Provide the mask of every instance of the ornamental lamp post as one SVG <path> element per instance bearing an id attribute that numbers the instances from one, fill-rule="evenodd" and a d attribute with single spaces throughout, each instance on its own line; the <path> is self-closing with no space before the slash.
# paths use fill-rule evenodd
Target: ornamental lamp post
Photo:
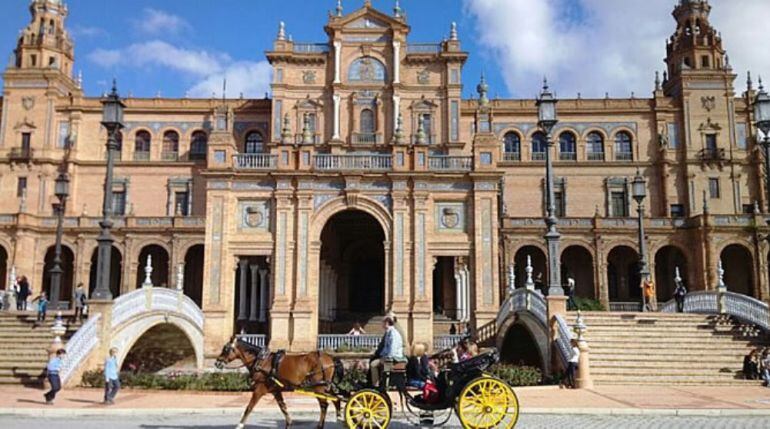
<path id="1" fill-rule="evenodd" d="M 546 150 L 545 154 L 546 166 L 546 216 L 545 220 L 547 231 L 544 237 L 548 248 L 548 267 L 549 279 L 548 296 L 563 296 L 564 291 L 561 285 L 559 252 L 560 244 L 560 235 L 557 229 L 557 223 L 555 201 L 553 165 L 551 152 L 554 144 L 551 133 L 558 121 L 556 106 L 558 101 L 549 89 L 548 82 L 544 79 L 544 86 L 536 104 L 538 108 L 538 126 L 546 135 Z"/>
<path id="2" fill-rule="evenodd" d="M 766 202 L 769 213 L 770 211 L 770 96 L 765 90 L 760 77 L 759 92 L 754 101 L 754 119 L 757 127 L 763 134 L 761 143 L 764 150 L 766 189 Z"/>
<path id="3" fill-rule="evenodd" d="M 640 278 L 640 287 L 649 279 L 650 275 L 647 259 L 647 252 L 645 235 L 643 219 L 644 215 L 644 201 L 646 197 L 646 187 L 647 183 L 645 179 L 638 168 L 637 172 L 632 182 L 632 195 L 637 204 L 638 220 L 638 235 L 640 254 L 639 270 Z M 642 290 L 642 312 L 645 312 L 645 305 L 644 290 Z"/>
<path id="4" fill-rule="evenodd" d="M 53 266 L 50 270 L 50 287 L 49 291 L 51 304 L 54 310 L 58 310 L 59 306 L 61 286 L 61 280 L 63 272 L 61 265 L 62 242 L 63 230 L 63 220 L 65 212 L 66 201 L 69 195 L 69 179 L 66 173 L 61 172 L 55 181 L 55 195 L 58 200 L 58 204 L 54 204 L 54 210 L 57 217 L 57 222 Z"/>
<path id="5" fill-rule="evenodd" d="M 112 187 L 113 183 L 114 154 L 117 149 L 117 135 L 123 127 L 123 119 L 125 106 L 117 92 L 116 81 L 113 82 L 112 92 L 101 101 L 103 106 L 103 118 L 101 123 L 107 131 L 108 137 L 106 146 L 107 152 L 107 161 L 103 201 L 103 216 L 100 222 L 101 232 L 98 238 L 98 259 L 96 285 L 92 298 L 96 300 L 103 300 L 108 301 L 112 299 L 112 294 L 110 290 L 112 245 L 114 241 L 111 233 L 112 223 L 111 217 L 113 213 L 112 201 L 113 197 Z"/>

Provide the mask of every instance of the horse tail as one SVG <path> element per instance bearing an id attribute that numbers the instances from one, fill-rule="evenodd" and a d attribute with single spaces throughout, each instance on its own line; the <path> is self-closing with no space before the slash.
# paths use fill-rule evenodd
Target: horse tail
<path id="1" fill-rule="evenodd" d="M 335 357 L 334 359 L 333 357 L 334 368 L 333 381 L 335 384 L 341 382 L 344 376 L 344 370 L 345 372 L 344 366 L 342 362 L 339 358 Z"/>

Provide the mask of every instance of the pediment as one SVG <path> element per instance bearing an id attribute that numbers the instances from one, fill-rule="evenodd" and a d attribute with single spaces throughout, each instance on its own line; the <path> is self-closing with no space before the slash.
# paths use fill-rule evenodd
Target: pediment
<path id="1" fill-rule="evenodd" d="M 409 27 L 401 20 L 377 10 L 370 5 L 365 6 L 347 15 L 340 17 L 333 17 L 329 24 L 329 27 L 338 29 L 363 30 L 368 30 L 379 31 L 395 28 L 402 30 L 408 30 Z"/>
<path id="2" fill-rule="evenodd" d="M 384 29 L 389 28 L 387 24 L 377 19 L 366 16 L 358 19 L 344 26 L 346 28 L 361 29 Z"/>

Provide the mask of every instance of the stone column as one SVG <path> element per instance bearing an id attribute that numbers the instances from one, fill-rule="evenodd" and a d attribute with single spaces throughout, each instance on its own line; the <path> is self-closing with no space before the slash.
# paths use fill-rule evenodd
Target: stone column
<path id="1" fill-rule="evenodd" d="M 240 278 L 239 281 L 239 306 L 237 320 L 241 321 L 246 319 L 247 293 L 248 267 L 248 262 L 244 257 L 238 260 Z"/>
<path id="2" fill-rule="evenodd" d="M 333 97 L 333 133 L 332 140 L 340 140 L 340 110 L 341 98 L 337 93 Z"/>
<path id="3" fill-rule="evenodd" d="M 251 278 L 250 304 L 249 319 L 250 322 L 254 322 L 257 321 L 257 308 L 258 274 L 258 265 L 254 264 L 249 266 L 250 270 Z"/>
<path id="4" fill-rule="evenodd" d="M 260 278 L 259 287 L 260 296 L 259 303 L 259 315 L 258 320 L 261 322 L 265 322 L 266 320 L 267 311 L 270 305 L 269 300 L 269 287 L 267 283 L 268 281 L 268 270 L 264 269 L 259 271 Z"/>
<path id="5" fill-rule="evenodd" d="M 401 45 L 400 41 L 394 40 L 393 43 L 393 84 L 400 84 L 400 51 Z"/>
<path id="6" fill-rule="evenodd" d="M 337 84 L 341 83 L 341 57 L 342 41 L 334 41 L 334 81 L 333 83 Z"/>
<path id="7" fill-rule="evenodd" d="M 459 258 L 456 258 L 456 265 L 454 279 L 455 277 L 456 301 L 456 313 L 455 317 L 458 321 L 462 321 L 464 314 L 463 307 L 464 297 L 464 293 L 462 284 L 463 280 L 461 271 L 459 265 Z"/>

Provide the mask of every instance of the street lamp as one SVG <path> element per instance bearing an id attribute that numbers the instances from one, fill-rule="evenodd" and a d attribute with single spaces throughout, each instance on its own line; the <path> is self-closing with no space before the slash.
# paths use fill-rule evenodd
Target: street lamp
<path id="1" fill-rule="evenodd" d="M 644 211 L 644 207 L 643 203 L 646 197 L 646 181 L 638 168 L 637 172 L 632 182 L 632 195 L 637 204 L 638 218 L 638 236 L 640 252 L 639 274 L 641 283 L 640 287 L 649 279 L 650 273 L 648 266 L 646 243 L 643 220 Z M 642 312 L 645 312 L 645 305 L 644 290 L 642 290 Z"/>
<path id="2" fill-rule="evenodd" d="M 104 185 L 103 216 L 100 222 L 101 232 L 98 238 L 98 259 L 96 285 L 92 298 L 96 300 L 112 300 L 112 295 L 110 288 L 112 245 L 114 240 L 111 234 L 112 222 L 112 204 L 113 194 L 112 190 L 114 163 L 114 153 L 117 149 L 117 135 L 124 126 L 123 119 L 125 106 L 118 95 L 115 80 L 113 85 L 111 93 L 102 100 L 103 114 L 102 125 L 106 128 L 108 136 L 106 147 L 107 151 L 107 165 Z"/>
<path id="3" fill-rule="evenodd" d="M 543 89 L 537 101 L 538 113 L 538 126 L 546 135 L 546 151 L 545 155 L 546 165 L 546 219 L 547 231 L 544 237 L 546 241 L 548 250 L 548 263 L 549 279 L 548 296 L 563 296 L 564 292 L 560 279 L 560 263 L 559 259 L 560 235 L 557 229 L 557 223 L 555 203 L 554 182 L 552 158 L 552 149 L 554 144 L 551 133 L 558 121 L 556 107 L 558 101 L 550 91 L 545 79 Z"/>
<path id="4" fill-rule="evenodd" d="M 53 266 L 50 270 L 50 288 L 49 290 L 51 303 L 54 310 L 58 310 L 60 297 L 61 281 L 63 271 L 61 267 L 62 240 L 63 232 L 63 220 L 65 212 L 66 201 L 69 195 L 69 179 L 66 173 L 61 172 L 55 181 L 55 195 L 59 202 L 53 206 L 57 217 L 57 222 Z"/>
<path id="5" fill-rule="evenodd" d="M 759 92 L 754 100 L 754 117 L 757 128 L 763 132 L 763 139 L 761 143 L 764 150 L 766 187 L 766 195 L 768 210 L 770 213 L 770 96 L 764 89 L 761 79 L 760 80 Z"/>

